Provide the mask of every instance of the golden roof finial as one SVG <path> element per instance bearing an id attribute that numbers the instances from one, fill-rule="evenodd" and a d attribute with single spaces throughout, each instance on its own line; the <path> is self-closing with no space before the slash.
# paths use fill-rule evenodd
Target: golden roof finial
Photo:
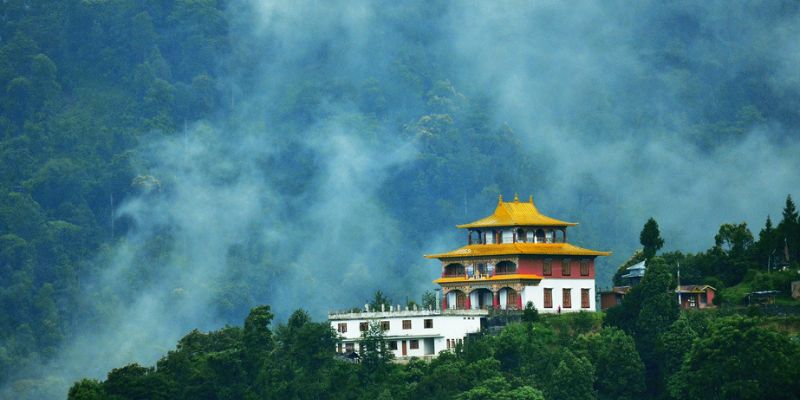
<path id="1" fill-rule="evenodd" d="M 503 197 L 502 194 L 499 194 L 498 201 L 500 203 L 504 202 L 503 201 Z"/>
<path id="2" fill-rule="evenodd" d="M 519 202 L 519 198 L 518 193 L 515 193 L 514 198 L 514 202 L 517 203 Z"/>
<path id="3" fill-rule="evenodd" d="M 533 197 L 531 194 L 529 197 L 529 203 L 533 204 Z"/>

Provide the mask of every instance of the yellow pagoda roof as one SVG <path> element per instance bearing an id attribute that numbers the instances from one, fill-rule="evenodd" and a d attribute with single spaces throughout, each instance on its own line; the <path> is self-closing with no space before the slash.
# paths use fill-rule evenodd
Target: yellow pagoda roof
<path id="1" fill-rule="evenodd" d="M 500 195 L 497 207 L 493 214 L 484 218 L 467 224 L 457 225 L 458 228 L 472 228 L 493 227 L 516 226 L 574 226 L 578 223 L 561 221 L 541 214 L 536 207 L 531 196 L 528 202 L 520 202 L 516 195 L 513 202 L 503 202 Z"/>
<path id="2" fill-rule="evenodd" d="M 478 244 L 468 245 L 449 252 L 437 254 L 425 255 L 426 258 L 434 259 L 457 258 L 481 256 L 514 255 L 563 255 L 586 256 L 607 256 L 611 254 L 610 252 L 592 250 L 583 248 L 567 243 L 530 243 L 518 242 L 516 243 L 492 244 Z"/>
<path id="3" fill-rule="evenodd" d="M 462 276 L 456 277 L 445 277 L 434 280 L 433 282 L 438 284 L 447 283 L 469 282 L 486 281 L 522 280 L 541 280 L 542 276 L 531 274 L 500 274 L 489 277 L 489 276 L 480 278 L 466 277 Z"/>

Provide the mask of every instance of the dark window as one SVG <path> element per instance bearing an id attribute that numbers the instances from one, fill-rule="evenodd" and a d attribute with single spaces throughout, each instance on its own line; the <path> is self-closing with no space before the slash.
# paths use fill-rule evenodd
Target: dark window
<path id="1" fill-rule="evenodd" d="M 496 269 L 496 274 L 500 275 L 503 274 L 512 274 L 516 273 L 516 266 L 513 262 L 507 261 L 502 261 L 497 264 Z"/>
<path id="2" fill-rule="evenodd" d="M 342 353 L 342 343 L 340 342 L 338 343 L 337 344 L 337 351 L 338 353 Z"/>
<path id="3" fill-rule="evenodd" d="M 544 308 L 552 308 L 552 288 L 545 288 L 544 291 Z"/>
<path id="4" fill-rule="evenodd" d="M 338 332 L 341 333 L 346 333 L 347 331 L 347 324 L 345 323 L 339 323 L 337 329 Z"/>
<path id="5" fill-rule="evenodd" d="M 413 339 L 414 340 L 410 340 L 410 349 L 419 349 L 419 340 Z"/>
<path id="6" fill-rule="evenodd" d="M 551 276 L 552 274 L 552 259 L 549 259 L 549 258 L 544 260 L 543 267 L 543 275 L 547 276 Z"/>
<path id="7" fill-rule="evenodd" d="M 424 322 L 424 328 L 427 329 L 432 329 L 433 327 L 433 319 L 425 319 Z"/>
<path id="8" fill-rule="evenodd" d="M 465 266 L 457 263 L 452 263 L 454 264 L 449 264 L 444 267 L 444 271 L 443 276 L 446 277 L 463 277 L 465 274 Z"/>
<path id="9" fill-rule="evenodd" d="M 350 353 L 354 351 L 354 343 L 346 343 L 345 346 L 345 351 L 348 353 Z"/>
<path id="10" fill-rule="evenodd" d="M 361 322 L 359 325 L 359 330 L 362 332 L 368 331 L 369 329 L 369 324 L 366 322 Z"/>
<path id="11" fill-rule="evenodd" d="M 590 306 L 590 290 L 588 289 L 581 289 L 581 307 L 584 308 L 589 308 Z"/>
<path id="12" fill-rule="evenodd" d="M 390 329 L 390 321 L 381 321 L 381 329 L 384 331 L 386 331 Z"/>
<path id="13" fill-rule="evenodd" d="M 589 261 L 588 259 L 584 259 L 582 260 L 581 261 L 580 268 L 580 272 L 581 276 L 588 276 L 589 274 Z"/>
<path id="14" fill-rule="evenodd" d="M 571 274 L 571 270 L 570 259 L 564 258 L 566 259 L 562 259 L 562 267 L 561 265 L 562 271 L 562 276 L 570 276 Z"/>
<path id="15" fill-rule="evenodd" d="M 563 289 L 563 307 L 566 308 L 571 308 L 571 289 L 567 288 Z"/>
<path id="16" fill-rule="evenodd" d="M 411 324 L 411 320 L 403 320 L 402 323 L 402 327 L 404 330 L 411 329 L 412 325 Z"/>
<path id="17" fill-rule="evenodd" d="M 397 350 L 398 348 L 398 346 L 397 341 L 389 341 L 389 349 L 392 350 Z"/>
<path id="18" fill-rule="evenodd" d="M 451 347 L 451 341 L 450 339 L 446 339 L 447 350 L 448 349 L 452 348 Z"/>
<path id="19" fill-rule="evenodd" d="M 510 288 L 508 288 L 506 292 L 506 309 L 515 309 L 519 308 L 520 299 L 518 292 Z"/>

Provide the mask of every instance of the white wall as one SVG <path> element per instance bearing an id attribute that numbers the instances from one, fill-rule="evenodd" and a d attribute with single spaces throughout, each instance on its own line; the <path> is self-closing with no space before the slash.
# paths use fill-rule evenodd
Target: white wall
<path id="1" fill-rule="evenodd" d="M 526 286 L 523 292 L 523 307 L 531 300 L 539 312 L 550 313 L 556 313 L 560 305 L 562 312 L 595 311 L 595 279 L 546 279 L 541 280 L 538 286 Z M 563 308 L 563 300 L 562 296 L 564 287 L 572 289 L 570 294 L 572 307 L 568 309 Z M 552 288 L 552 308 L 544 308 L 544 288 Z M 581 289 L 589 289 L 589 308 L 581 308 Z"/>
<path id="2" fill-rule="evenodd" d="M 346 342 L 359 341 L 362 333 L 359 329 L 360 323 L 364 322 L 368 323 L 386 321 L 390 321 L 390 329 L 383 332 L 388 341 L 398 341 L 397 350 L 393 351 L 396 357 L 402 357 L 402 346 L 401 341 L 406 341 L 407 357 L 421 357 L 425 355 L 425 338 L 433 338 L 434 355 L 446 349 L 447 339 L 455 340 L 464 338 L 469 333 L 478 332 L 480 328 L 480 319 L 488 313 L 484 310 L 474 310 L 470 311 L 461 310 L 442 314 L 435 311 L 409 311 L 356 313 L 350 314 L 353 318 L 341 318 L 331 317 L 330 322 L 333 329 L 337 330 L 339 323 L 347 323 L 347 332 L 339 333 L 341 341 Z M 410 349 L 410 341 L 413 339 L 419 340 L 419 349 Z M 424 319 L 433 319 L 433 328 L 424 328 Z M 411 320 L 411 329 L 403 329 L 402 320 Z"/>

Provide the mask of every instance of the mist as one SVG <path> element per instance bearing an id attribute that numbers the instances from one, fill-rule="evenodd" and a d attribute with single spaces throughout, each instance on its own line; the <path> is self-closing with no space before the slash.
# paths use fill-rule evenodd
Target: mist
<path id="1" fill-rule="evenodd" d="M 39 374 L 54 377 L 56 398 L 81 377 L 103 378 L 107 370 L 134 362 L 151 365 L 191 329 L 211 330 L 242 321 L 251 306 L 270 303 L 279 323 L 300 307 L 321 321 L 329 311 L 363 305 L 379 289 L 400 305 L 432 289 L 439 264 L 421 256 L 460 247 L 466 239 L 454 226 L 492 213 L 498 196 L 533 195 L 539 210 L 554 217 L 581 223 L 570 231 L 570 241 L 583 247 L 613 251 L 613 256 L 601 261 L 598 285 L 603 286 L 619 265 L 637 248 L 640 228 L 651 215 L 658 221 L 668 250 L 701 251 L 711 246 L 721 223 L 746 221 L 755 234 L 769 214 L 777 218 L 786 195 L 800 196 L 798 121 L 789 104 L 758 104 L 759 90 L 797 99 L 800 91 L 800 22 L 796 8 L 777 25 L 758 23 L 764 13 L 778 13 L 781 6 L 732 4 L 728 2 L 688 3 L 423 2 L 403 5 L 351 1 L 317 3 L 256 2 L 234 3 L 228 11 L 233 54 L 218 62 L 225 105 L 210 118 L 192 123 L 175 135 L 151 132 L 134 159 L 136 170 L 151 183 L 117 209 L 116 218 L 129 226 L 121 239 L 90 261 L 101 266 L 99 275 L 82 277 L 87 302 L 78 335 L 51 361 L 35 367 Z M 473 132 L 467 142 L 455 136 L 471 117 L 481 119 L 488 130 Z M 742 93 L 711 92 L 716 83 L 741 80 Z M 768 70 L 768 85 L 755 87 L 746 79 L 756 70 Z M 710 53 L 725 64 L 700 66 L 694 61 Z M 491 171 L 470 169 L 475 162 L 508 165 Z M 709 136 L 707 127 L 717 125 L 725 135 Z M 483 140 L 501 144 L 489 149 L 479 147 Z M 449 158 L 463 163 L 455 167 L 440 164 Z"/>

